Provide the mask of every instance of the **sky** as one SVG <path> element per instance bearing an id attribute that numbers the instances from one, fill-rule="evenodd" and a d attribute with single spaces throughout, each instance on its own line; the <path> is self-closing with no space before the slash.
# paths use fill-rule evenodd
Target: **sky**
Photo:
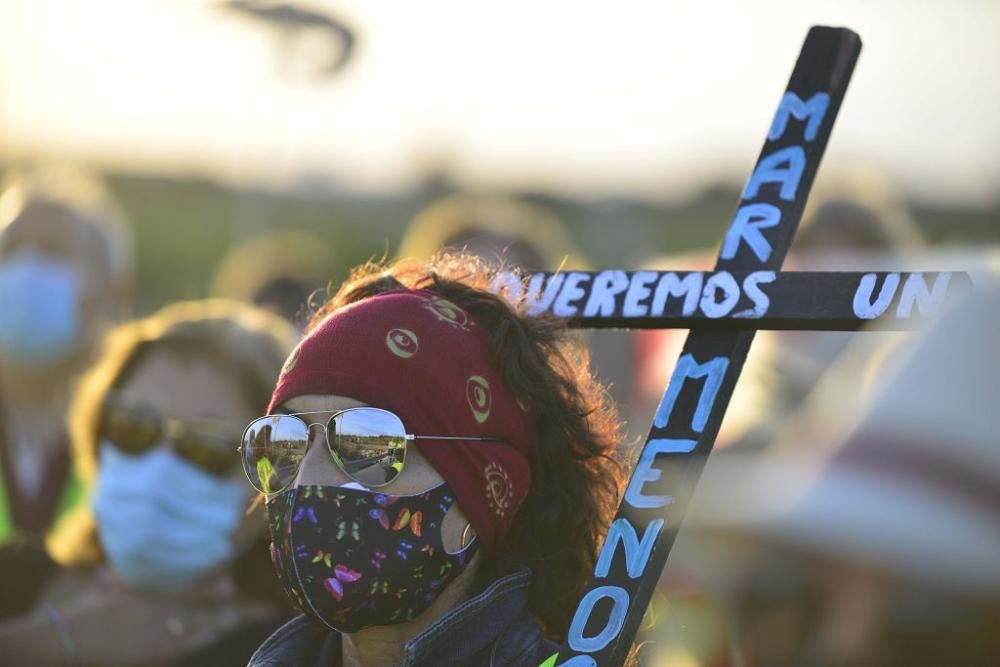
<path id="1" fill-rule="evenodd" d="M 1000 2 L 988 0 L 760 0 L 753 2 L 687 2 L 620 0 L 614 3 L 508 0 L 502 3 L 435 0 L 413 3 L 384 0 L 304 2 L 352 25 L 359 34 L 355 57 L 339 77 L 316 81 L 306 65 L 330 46 L 315 32 L 303 32 L 288 40 L 221 9 L 219 0 L 8 0 L 0 5 L 0 161 L 40 155 L 90 161 L 105 167 L 161 173 L 192 172 L 226 181 L 281 187 L 308 179 L 362 191 L 385 192 L 413 185 L 429 167 L 444 165 L 461 184 L 478 188 L 535 188 L 584 197 L 631 196 L 655 198 L 683 196 L 721 178 L 741 182 L 752 166 L 810 24 L 849 26 L 861 34 L 864 48 L 827 151 L 821 175 L 863 168 L 918 198 L 995 206 L 1000 194 Z"/>

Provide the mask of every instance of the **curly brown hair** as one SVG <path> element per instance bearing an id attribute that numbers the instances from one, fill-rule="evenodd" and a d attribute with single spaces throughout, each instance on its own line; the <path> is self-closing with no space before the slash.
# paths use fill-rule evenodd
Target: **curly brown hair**
<path id="1" fill-rule="evenodd" d="M 597 552 L 616 508 L 625 477 L 623 461 L 619 454 L 620 421 L 605 388 L 591 375 L 587 351 L 576 337 L 570 335 L 563 321 L 549 316 L 527 316 L 525 303 L 510 302 L 490 289 L 500 271 L 469 254 L 449 252 L 437 255 L 427 263 L 406 261 L 389 264 L 375 260 L 355 268 L 333 296 L 317 308 L 306 330 L 311 330 L 331 313 L 347 305 L 394 289 L 431 289 L 473 315 L 488 330 L 491 360 L 516 400 L 534 415 L 536 445 L 530 457 L 532 484 L 496 557 L 524 563 L 533 569 L 528 605 L 551 637 L 558 639 L 564 636 L 574 610 L 593 569 Z"/>

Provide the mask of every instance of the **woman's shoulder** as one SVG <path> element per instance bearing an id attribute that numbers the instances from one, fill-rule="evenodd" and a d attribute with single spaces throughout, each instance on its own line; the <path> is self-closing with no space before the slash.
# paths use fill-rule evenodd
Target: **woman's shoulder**
<path id="1" fill-rule="evenodd" d="M 532 574 L 528 568 L 508 572 L 494 579 L 487 588 L 445 616 L 405 646 L 406 667 L 426 667 L 444 665 L 452 667 L 536 667 L 558 650 L 557 645 L 546 638 L 541 625 L 527 604 L 527 589 Z"/>
<path id="2" fill-rule="evenodd" d="M 491 649 L 488 661 L 481 663 L 490 667 L 537 667 L 558 651 L 558 645 L 545 636 L 537 620 L 529 611 L 525 610 L 498 637 Z"/>
<path id="3" fill-rule="evenodd" d="M 530 569 L 514 567 L 494 568 L 494 578 L 485 589 L 454 609 L 403 646 L 403 664 L 412 667 L 537 667 L 559 650 L 557 644 L 546 637 L 541 625 L 527 604 L 527 589 L 532 575 Z M 341 664 L 341 639 L 339 634 L 322 628 L 303 615 L 286 623 L 261 645 L 250 661 L 249 667 L 289 667 L 293 665 L 335 667 Z"/>
<path id="4" fill-rule="evenodd" d="M 339 634 L 322 629 L 303 616 L 299 616 L 282 626 L 261 645 L 250 660 L 248 667 L 335 667 L 341 664 L 341 646 Z M 504 630 L 493 644 L 473 656 L 457 662 L 451 662 L 451 667 L 537 667 L 557 651 L 558 646 L 544 636 L 538 623 L 530 613 L 524 613 Z M 445 663 L 438 663 L 438 667 L 445 667 L 450 662 L 444 657 Z"/>
<path id="5" fill-rule="evenodd" d="M 289 621 L 275 631 L 257 650 L 250 659 L 248 667 L 309 667 L 313 665 L 325 667 L 335 667 L 341 664 L 340 634 L 321 629 L 303 615 Z"/>

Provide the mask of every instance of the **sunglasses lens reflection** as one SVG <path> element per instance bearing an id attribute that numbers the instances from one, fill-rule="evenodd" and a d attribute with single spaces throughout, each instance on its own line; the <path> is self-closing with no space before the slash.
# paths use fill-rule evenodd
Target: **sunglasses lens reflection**
<path id="1" fill-rule="evenodd" d="M 123 452 L 136 454 L 147 450 L 155 444 L 160 437 L 161 431 L 160 419 L 153 415 L 148 415 L 139 411 L 131 411 L 114 407 L 107 407 L 105 411 L 101 428 L 101 435 Z"/>
<path id="2" fill-rule="evenodd" d="M 332 453 L 338 464 L 349 476 L 366 486 L 375 487 L 389 483 L 402 471 L 405 457 L 406 442 L 404 426 L 397 416 L 387 411 L 373 408 L 358 408 L 345 411 L 335 416 L 328 430 Z"/>
<path id="3" fill-rule="evenodd" d="M 207 434 L 190 433 L 186 435 L 175 443 L 175 449 L 182 458 L 213 475 L 223 476 L 232 471 L 235 464 L 231 449 L 234 437 L 225 438 Z"/>
<path id="4" fill-rule="evenodd" d="M 247 429 L 242 440 L 242 459 L 247 476 L 255 488 L 265 494 L 276 493 L 287 487 L 294 479 L 300 463 L 306 452 L 308 445 L 309 434 L 307 425 L 296 417 L 276 415 L 256 419 Z"/>

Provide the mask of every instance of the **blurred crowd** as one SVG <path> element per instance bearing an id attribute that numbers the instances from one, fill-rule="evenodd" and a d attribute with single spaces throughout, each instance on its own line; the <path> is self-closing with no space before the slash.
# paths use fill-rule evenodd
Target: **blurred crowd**
<path id="1" fill-rule="evenodd" d="M 136 318 L 134 225 L 97 182 L 69 189 L 41 178 L 8 182 L 0 208 L 0 663 L 42 665 L 244 665 L 258 645 L 292 614 L 269 565 L 267 529 L 235 454 L 243 426 L 266 411 L 272 385 L 316 302 L 346 270 L 333 248 L 307 231 L 276 229 L 250 238 L 219 259 L 203 299 L 172 303 Z M 679 538 L 640 633 L 639 659 L 645 666 L 692 667 L 995 665 L 1000 655 L 1000 383 L 1000 291 L 996 248 L 944 248 L 925 243 L 897 199 L 845 187 L 816 197 L 785 265 L 786 270 L 941 269 L 972 271 L 977 288 L 924 330 L 916 333 L 760 332 Z M 530 271 L 592 268 L 570 229 L 545 205 L 496 195 L 453 194 L 431 202 L 411 222 L 392 254 L 424 259 L 446 247 L 468 249 L 487 261 Z M 594 364 L 625 419 L 629 452 L 640 445 L 687 332 L 584 332 Z M 645 255 L 645 269 L 710 270 L 716 249 Z"/>

